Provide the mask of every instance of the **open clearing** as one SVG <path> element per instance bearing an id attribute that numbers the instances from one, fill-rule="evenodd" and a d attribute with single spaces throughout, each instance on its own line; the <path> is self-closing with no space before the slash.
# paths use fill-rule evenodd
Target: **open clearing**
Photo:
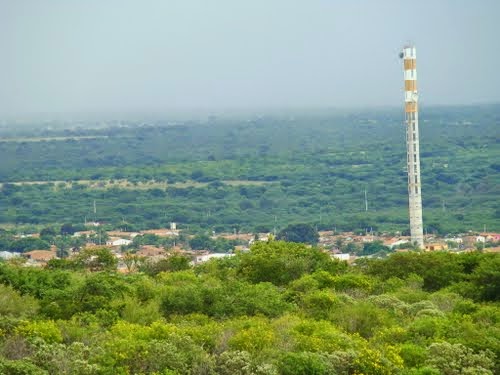
<path id="1" fill-rule="evenodd" d="M 169 183 L 166 181 L 159 181 L 153 180 L 138 182 L 134 182 L 124 179 L 119 179 L 115 180 L 87 180 L 59 181 L 33 181 L 11 182 L 8 183 L 16 186 L 39 185 L 45 185 L 52 184 L 55 189 L 63 189 L 71 188 L 75 185 L 83 185 L 87 188 L 94 189 L 107 189 L 114 188 L 134 190 L 160 189 L 175 188 L 202 187 L 209 185 L 209 182 L 202 182 L 192 181 Z M 260 186 L 274 183 L 267 181 L 234 180 L 222 180 L 221 183 L 230 186 Z M 0 183 L 1 188 L 5 183 Z"/>

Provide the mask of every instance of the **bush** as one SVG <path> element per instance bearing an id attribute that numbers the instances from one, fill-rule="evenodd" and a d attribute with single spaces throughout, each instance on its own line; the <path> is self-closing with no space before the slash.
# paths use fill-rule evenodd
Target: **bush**
<path id="1" fill-rule="evenodd" d="M 280 361 L 279 366 L 280 373 L 284 375 L 302 375 L 306 374 L 323 375 L 323 374 L 327 375 L 333 373 L 324 355 L 317 353 L 306 352 L 292 353 L 294 352 L 284 354 Z"/>

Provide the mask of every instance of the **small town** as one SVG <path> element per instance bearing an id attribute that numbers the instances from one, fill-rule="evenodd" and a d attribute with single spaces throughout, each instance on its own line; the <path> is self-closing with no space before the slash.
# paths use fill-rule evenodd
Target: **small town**
<path id="1" fill-rule="evenodd" d="M 229 257 L 238 252 L 248 252 L 254 243 L 274 241 L 277 234 L 269 233 L 221 233 L 210 236 L 184 234 L 182 229 L 178 229 L 176 223 L 171 223 L 170 228 L 153 229 L 136 232 L 129 232 L 112 230 L 108 231 L 99 229 L 100 223 L 94 223 L 85 231 L 72 231 L 71 226 L 61 227 L 61 235 L 54 232 L 47 239 L 47 233 L 17 234 L 13 235 L 13 239 L 36 243 L 36 239 L 45 238 L 50 247 L 42 249 L 31 249 L 21 252 L 0 250 L 0 259 L 21 262 L 28 267 L 44 267 L 53 259 L 72 258 L 83 252 L 97 248 L 106 249 L 116 258 L 118 271 L 125 273 L 137 271 L 141 263 L 156 263 L 173 255 L 186 257 L 192 265 L 200 264 L 215 258 Z M 410 237 L 391 233 L 376 234 L 369 232 L 363 234 L 350 232 L 319 231 L 315 245 L 335 259 L 353 263 L 359 258 L 383 258 L 395 252 L 407 252 L 415 249 Z M 425 247 L 419 251 L 426 252 L 441 251 L 455 253 L 478 251 L 493 253 L 500 252 L 500 233 L 480 232 L 446 237 L 431 235 L 425 235 Z M 134 268 L 127 264 L 126 258 L 133 257 Z"/>

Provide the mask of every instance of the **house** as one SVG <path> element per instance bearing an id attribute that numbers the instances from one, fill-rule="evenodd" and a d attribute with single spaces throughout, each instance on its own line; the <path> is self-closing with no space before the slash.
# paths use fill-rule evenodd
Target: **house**
<path id="1" fill-rule="evenodd" d="M 484 233 L 483 236 L 485 236 L 487 242 L 499 242 L 500 240 L 500 234 L 496 233 Z"/>
<path id="2" fill-rule="evenodd" d="M 444 251 L 448 249 L 448 245 L 445 243 L 430 243 L 425 245 L 425 251 Z"/>
<path id="3" fill-rule="evenodd" d="M 47 263 L 49 260 L 57 258 L 56 251 L 52 250 L 34 250 L 29 252 L 23 253 L 23 256 L 33 263 Z"/>
<path id="4" fill-rule="evenodd" d="M 146 245 L 141 247 L 139 251 L 136 252 L 136 255 L 143 257 L 152 258 L 162 258 L 166 256 L 166 252 L 165 249 L 154 246 Z"/>
<path id="5" fill-rule="evenodd" d="M 211 254 L 200 255 L 195 257 L 194 263 L 197 264 L 206 262 L 212 259 L 220 259 L 222 258 L 234 256 L 234 254 L 224 253 L 209 253 Z"/>
<path id="6" fill-rule="evenodd" d="M 133 241 L 128 239 L 120 238 L 110 238 L 106 243 L 106 245 L 115 247 L 122 246 L 126 246 L 132 244 Z"/>

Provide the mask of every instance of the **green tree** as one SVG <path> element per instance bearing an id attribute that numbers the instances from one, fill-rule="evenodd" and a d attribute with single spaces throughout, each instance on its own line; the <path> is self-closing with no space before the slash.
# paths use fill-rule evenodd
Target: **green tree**
<path id="1" fill-rule="evenodd" d="M 446 375 L 475 374 L 493 375 L 494 365 L 495 365 L 493 353 L 490 351 L 483 351 L 476 353 L 471 349 L 461 344 L 451 344 L 447 342 L 430 344 L 427 365 L 439 370 L 441 374 Z"/>
<path id="2" fill-rule="evenodd" d="M 62 225 L 60 229 L 60 234 L 64 236 L 65 235 L 73 235 L 75 232 L 75 230 L 72 224 L 70 223 L 66 223 Z"/>
<path id="3" fill-rule="evenodd" d="M 353 254 L 357 254 L 361 252 L 362 250 L 359 245 L 354 242 L 350 242 L 343 246 L 343 247 L 341 250 L 347 253 Z"/>
<path id="4" fill-rule="evenodd" d="M 162 281 L 167 284 L 164 290 L 163 297 L 161 303 L 161 309 L 164 315 L 187 314 L 204 311 L 204 303 L 206 295 L 205 295 L 202 282 L 195 275 L 192 271 L 183 271 L 169 274 L 162 274 Z"/>
<path id="5" fill-rule="evenodd" d="M 338 309 L 331 317 L 334 322 L 348 332 L 353 333 L 357 333 L 365 338 L 369 338 L 373 336 L 375 332 L 389 326 L 393 323 L 391 316 L 386 310 L 379 308 L 370 303 L 360 302 L 350 305 L 347 304 Z"/>
<path id="6" fill-rule="evenodd" d="M 363 248 L 362 255 L 370 255 L 381 252 L 388 252 L 390 251 L 389 247 L 385 246 L 382 241 L 377 240 L 377 241 L 368 242 L 363 244 Z"/>
<path id="7" fill-rule="evenodd" d="M 179 271 L 186 270 L 191 268 L 191 259 L 186 256 L 177 254 L 173 254 L 167 258 L 156 261 L 147 260 L 140 263 L 139 267 L 140 271 L 144 272 L 149 275 L 154 276 L 162 272 L 174 272 Z"/>
<path id="8" fill-rule="evenodd" d="M 118 313 L 111 308 L 114 299 L 122 299 L 125 294 L 129 291 L 129 287 L 126 282 L 119 275 L 101 272 L 99 273 L 91 274 L 85 278 L 84 283 L 75 291 L 71 297 L 76 311 L 83 312 L 90 312 L 94 313 L 98 311 L 108 311 L 117 317 Z"/>
<path id="9" fill-rule="evenodd" d="M 280 361 L 279 366 L 280 373 L 284 375 L 303 375 L 307 374 L 314 375 L 323 375 L 331 374 L 332 370 L 326 361 L 325 356 L 319 353 L 304 352 L 294 353 L 293 352 L 284 354 Z"/>
<path id="10" fill-rule="evenodd" d="M 54 321 L 50 320 L 46 320 L 42 321 L 26 321 L 21 323 L 16 329 L 16 333 L 24 337 L 29 338 L 35 338 L 35 337 L 43 339 L 45 342 L 49 343 L 62 342 L 62 335 L 60 330 L 57 326 Z"/>
<path id="11" fill-rule="evenodd" d="M 442 252 L 420 253 L 411 252 L 407 253 L 398 253 L 392 254 L 387 260 L 371 260 L 365 263 L 367 267 L 367 273 L 378 276 L 385 280 L 394 277 L 398 277 L 404 279 L 413 274 L 417 275 L 423 278 L 425 290 L 432 291 L 438 290 L 451 284 L 462 280 L 465 276 L 463 263 L 466 258 L 461 259 L 462 255 L 458 256 L 454 254 Z"/>
<path id="12" fill-rule="evenodd" d="M 283 296 L 275 285 L 268 283 L 251 284 L 246 282 L 234 280 L 229 280 L 223 283 L 215 284 L 211 281 L 207 281 L 203 286 L 205 298 L 204 303 L 204 312 L 209 315 L 222 318 L 228 316 L 246 316 L 263 315 L 273 317 L 279 316 L 287 311 L 291 310 L 292 306 L 284 300 Z"/>
<path id="13" fill-rule="evenodd" d="M 197 235 L 195 236 L 189 240 L 189 245 L 192 249 L 197 250 L 213 250 L 215 247 L 215 241 L 208 236 L 206 235 Z"/>
<path id="14" fill-rule="evenodd" d="M 48 242 L 52 241 L 53 239 L 57 234 L 56 230 L 54 228 L 50 227 L 44 227 L 40 232 L 40 238 Z"/>
<path id="15" fill-rule="evenodd" d="M 161 237 L 154 234 L 146 233 L 148 234 L 139 235 L 133 238 L 133 248 L 137 248 L 143 245 L 153 245 L 158 246 L 162 244 L 162 239 Z"/>
<path id="16" fill-rule="evenodd" d="M 28 360 L 9 360 L 0 358 L 0 373 L 6 375 L 48 375 L 48 372 L 33 364 Z"/>
<path id="17" fill-rule="evenodd" d="M 92 271 L 112 271 L 116 270 L 117 263 L 117 259 L 114 255 L 109 248 L 103 247 L 98 247 L 94 248 L 89 248 L 85 249 L 78 254 L 75 258 L 74 262 L 77 267 L 86 268 Z"/>
<path id="18" fill-rule="evenodd" d="M 70 243 L 68 237 L 66 236 L 59 236 L 54 239 L 54 244 L 56 247 L 56 255 L 60 258 L 66 258 L 69 254 Z"/>
<path id="19" fill-rule="evenodd" d="M 11 242 L 9 246 L 9 250 L 15 252 L 28 252 L 34 250 L 46 250 L 50 249 L 50 244 L 47 242 L 39 238 L 25 237 Z"/>
<path id="20" fill-rule="evenodd" d="M 11 286 L 22 294 L 29 294 L 40 300 L 44 298 L 49 292 L 55 289 L 63 289 L 71 284 L 71 277 L 70 272 L 58 270 L 47 270 L 30 267 L 14 266 L 0 262 L 0 282 Z"/>
<path id="21" fill-rule="evenodd" d="M 32 360 L 40 367 L 46 370 L 51 374 L 92 375 L 96 375 L 102 373 L 102 369 L 96 364 L 88 363 L 92 353 L 91 348 L 80 342 L 74 342 L 67 345 L 58 343 L 52 344 L 38 343 Z"/>
<path id="22" fill-rule="evenodd" d="M 221 375 L 254 375 L 252 360 L 250 353 L 243 351 L 227 351 L 222 353 L 217 359 L 217 373 Z"/>
<path id="23" fill-rule="evenodd" d="M 478 251 L 483 251 L 483 250 L 485 246 L 486 245 L 482 242 L 476 242 L 474 245 L 475 249 Z"/>
<path id="24" fill-rule="evenodd" d="M 483 258 L 471 276 L 471 280 L 476 289 L 476 298 L 488 301 L 500 301 L 500 256 L 496 255 L 497 254 L 490 256 L 489 254 Z"/>
<path id="25" fill-rule="evenodd" d="M 331 273 L 342 272 L 347 266 L 344 262 L 340 262 L 336 260 L 332 260 L 328 254 L 317 248 L 310 248 L 303 244 L 297 243 L 291 243 L 280 241 L 272 241 L 268 243 L 260 242 L 253 245 L 250 252 L 239 255 L 240 261 L 236 272 L 254 283 L 261 282 L 270 282 L 276 285 L 285 285 L 307 273 L 312 273 L 318 270 L 324 270 Z"/>
<path id="26" fill-rule="evenodd" d="M 20 294 L 8 286 L 0 285 L 0 316 L 9 316 L 22 318 L 27 317 L 33 317 L 38 309 L 38 301 L 32 297 L 28 295 L 21 296 Z"/>
<path id="27" fill-rule="evenodd" d="M 277 234 L 277 240 L 281 240 L 289 242 L 308 243 L 314 245 L 318 243 L 319 239 L 319 234 L 316 229 L 312 226 L 308 224 L 293 224 L 288 226 L 282 230 Z"/>

